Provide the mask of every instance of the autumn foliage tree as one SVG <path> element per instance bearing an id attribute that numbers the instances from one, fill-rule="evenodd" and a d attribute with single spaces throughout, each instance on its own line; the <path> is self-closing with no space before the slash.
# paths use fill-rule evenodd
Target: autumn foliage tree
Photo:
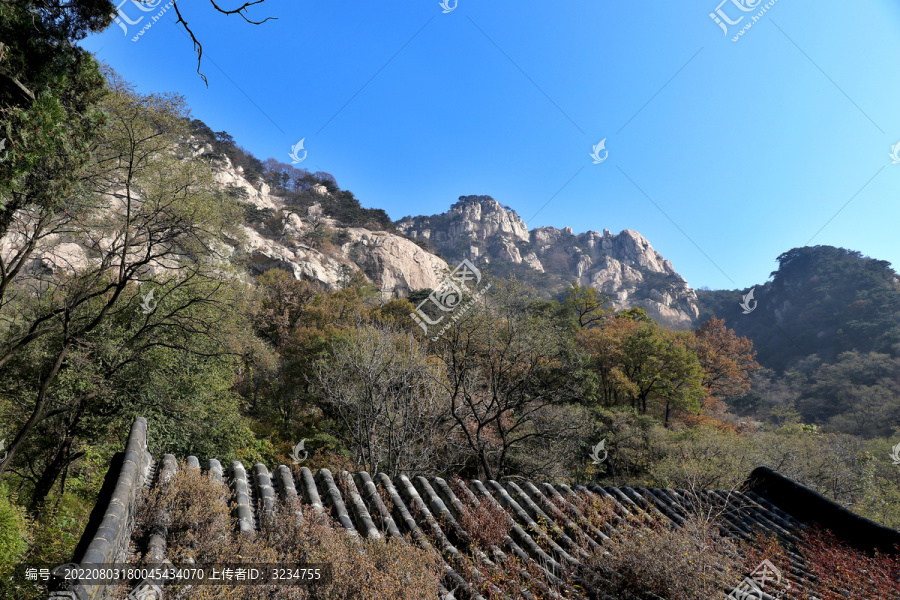
<path id="1" fill-rule="evenodd" d="M 627 406 L 644 414 L 655 408 L 667 424 L 674 411 L 698 412 L 703 395 L 702 382 L 703 374 L 700 363 L 692 348 L 691 333 L 668 330 L 643 317 L 641 312 L 630 311 L 623 316 L 608 320 L 602 326 L 578 332 L 576 337 L 580 347 L 590 355 L 589 368 L 596 377 L 598 399 L 604 407 Z"/>
<path id="2" fill-rule="evenodd" d="M 698 358 L 702 371 L 702 386 L 706 393 L 706 406 L 708 410 L 721 410 L 725 399 L 743 394 L 750 389 L 750 373 L 761 368 L 755 359 L 752 340 L 737 336 L 733 330 L 726 328 L 724 320 L 713 317 L 694 331 L 691 348 Z"/>

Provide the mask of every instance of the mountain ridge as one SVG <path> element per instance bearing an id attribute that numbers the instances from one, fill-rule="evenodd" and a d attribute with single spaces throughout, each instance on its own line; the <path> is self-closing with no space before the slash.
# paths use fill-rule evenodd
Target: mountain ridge
<path id="1" fill-rule="evenodd" d="M 515 275 L 552 295 L 560 293 L 572 282 L 596 288 L 608 297 L 611 309 L 621 310 L 637 306 L 645 309 L 649 316 L 666 325 L 678 329 L 689 329 L 696 325 L 699 313 L 696 293 L 661 254 L 638 232 L 628 229 L 614 235 L 607 229 L 576 234 L 570 226 L 562 229 L 546 226 L 529 230 L 517 213 L 489 196 L 462 196 L 445 213 L 427 216 L 407 216 L 395 222 L 397 229 L 410 238 L 425 241 L 450 261 L 466 259 L 499 275 Z"/>
<path id="2" fill-rule="evenodd" d="M 900 277 L 887 261 L 864 256 L 860 252 L 826 245 L 790 249 L 778 257 L 779 267 L 770 274 L 770 280 L 742 290 L 699 290 L 702 322 L 712 317 L 724 318 L 737 334 L 752 339 L 761 365 L 781 371 L 814 354 L 821 360 L 832 363 L 842 352 L 853 350 L 900 354 Z M 743 297 L 753 289 L 755 297 L 746 313 L 740 304 Z"/>
<path id="3" fill-rule="evenodd" d="M 696 293 L 661 254 L 638 232 L 627 229 L 617 234 L 592 231 L 576 234 L 569 228 L 541 227 L 529 230 L 517 213 L 488 196 L 461 196 L 444 214 L 408 217 L 392 223 L 383 210 L 362 208 L 351 192 L 340 189 L 332 176 L 322 172 L 312 173 L 269 159 L 262 163 L 238 147 L 224 132 L 215 133 L 195 120 L 191 137 L 177 154 L 181 160 L 199 160 L 208 164 L 221 191 L 238 201 L 245 211 L 238 238 L 231 240 L 224 253 L 255 276 L 276 268 L 336 290 L 361 277 L 376 286 L 382 298 L 409 297 L 411 292 L 438 289 L 452 266 L 466 258 L 494 277 L 514 276 L 537 289 L 547 298 L 560 297 L 572 282 L 594 287 L 609 299 L 609 307 L 617 311 L 640 306 L 656 321 L 676 329 L 693 329 L 700 313 Z M 89 263 L 90 249 L 64 239 L 48 238 L 33 254 L 28 268 L 34 272 L 57 273 L 73 272 Z M 0 239 L 0 257 L 12 253 L 17 240 L 11 235 Z"/>

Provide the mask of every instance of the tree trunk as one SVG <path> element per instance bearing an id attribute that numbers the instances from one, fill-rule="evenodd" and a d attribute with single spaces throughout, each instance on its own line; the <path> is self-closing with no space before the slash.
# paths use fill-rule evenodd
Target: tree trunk
<path id="1" fill-rule="evenodd" d="M 59 476 L 69 461 L 69 453 L 74 440 L 73 436 L 67 436 L 63 441 L 62 445 L 58 449 L 53 459 L 44 469 L 35 487 L 29 507 L 29 512 L 36 516 L 39 512 L 47 496 L 50 492 Z"/>
<path id="2" fill-rule="evenodd" d="M 44 411 L 47 400 L 47 396 L 50 385 L 55 378 L 62 366 L 68 351 L 68 346 L 65 344 L 58 354 L 55 362 L 49 374 L 45 377 L 37 398 L 35 402 L 35 406 L 29 418 L 16 435 L 4 461 L 0 462 L 0 476 L 2 476 L 9 466 L 19 447 L 23 442 L 26 436 L 31 430 L 35 426 L 44 418 Z"/>
<path id="3" fill-rule="evenodd" d="M 82 454 L 72 455 L 71 451 L 78 431 L 78 425 L 85 409 L 86 402 L 82 402 L 66 429 L 65 436 L 53 459 L 44 469 L 35 487 L 29 507 L 29 511 L 35 515 L 39 512 L 46 498 L 49 494 L 57 480 L 67 466 Z"/>

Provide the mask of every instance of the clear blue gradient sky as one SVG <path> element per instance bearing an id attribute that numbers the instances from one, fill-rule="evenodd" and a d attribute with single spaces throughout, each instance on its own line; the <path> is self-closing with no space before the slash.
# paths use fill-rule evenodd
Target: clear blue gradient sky
<path id="1" fill-rule="evenodd" d="M 196 57 L 171 8 L 136 41 L 131 39 L 151 18 L 129 1 L 121 9 L 132 20 L 147 15 L 126 33 L 117 25 L 83 43 L 144 92 L 177 92 L 185 96 L 194 115 L 216 131 L 227 130 L 239 144 L 257 156 L 289 162 L 290 147 L 303 137 L 308 157 L 299 167 L 332 173 L 342 188 L 352 190 L 364 206 L 384 208 L 392 218 L 443 212 L 461 195 L 486 194 L 515 209 L 531 228 L 548 225 L 581 231 L 634 229 L 644 235 L 694 287 L 743 288 L 766 281 L 780 253 L 803 245 L 828 244 L 850 248 L 900 266 L 899 164 L 893 164 L 888 153 L 900 140 L 900 7 L 886 0 L 859 0 L 853 3 L 778 0 L 734 43 L 731 37 L 767 4 L 742 0 L 756 9 L 744 13 L 730 0 L 720 6 L 729 19 L 745 18 L 726 33 L 710 18 L 720 0 L 667 3 L 579 0 L 560 2 L 459 0 L 454 11 L 444 14 L 438 0 L 381 2 L 341 0 L 269 0 L 248 10 L 251 18 L 278 17 L 258 27 L 214 12 L 205 0 L 182 1 L 181 11 L 204 45 L 201 69 L 209 79 L 208 89 L 196 73 Z M 604 137 L 609 156 L 595 165 L 588 153 Z"/>

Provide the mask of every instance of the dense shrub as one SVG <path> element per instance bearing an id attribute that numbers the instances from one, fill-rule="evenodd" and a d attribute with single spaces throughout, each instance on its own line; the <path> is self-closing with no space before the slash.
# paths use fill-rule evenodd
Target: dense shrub
<path id="1" fill-rule="evenodd" d="M 674 527 L 668 519 L 645 516 L 618 516 L 611 503 L 598 498 L 579 500 L 579 509 L 595 527 L 603 529 L 614 523 L 616 528 L 612 541 L 604 546 L 604 554 L 595 553 L 586 563 L 594 573 L 593 584 L 617 598 L 642 597 L 649 593 L 665 599 L 707 598 L 721 597 L 721 593 L 731 581 L 740 581 L 744 566 L 738 548 L 731 540 L 720 535 L 718 514 L 699 511 L 689 516 L 680 527 Z"/>
<path id="2" fill-rule="evenodd" d="M 575 577 L 570 573 L 548 574 L 540 563 L 533 558 L 524 559 L 512 553 L 506 543 L 514 524 L 509 514 L 497 502 L 481 497 L 476 497 L 461 479 L 456 478 L 451 483 L 455 494 L 460 501 L 458 523 L 462 531 L 458 533 L 467 545 L 459 558 L 449 558 L 452 565 L 467 581 L 471 582 L 475 591 L 488 599 L 530 597 L 539 600 L 546 598 L 582 598 Z M 542 536 L 535 530 L 531 534 L 538 539 L 546 539 L 546 532 L 539 526 Z M 445 523 L 443 529 L 450 531 L 449 523 Z M 433 539 L 434 544 L 439 544 L 441 540 Z"/>
<path id="3" fill-rule="evenodd" d="M 261 224 L 275 217 L 275 211 L 270 208 L 258 208 L 257 206 L 250 204 L 245 204 L 243 207 L 245 221 L 252 224 Z"/>

